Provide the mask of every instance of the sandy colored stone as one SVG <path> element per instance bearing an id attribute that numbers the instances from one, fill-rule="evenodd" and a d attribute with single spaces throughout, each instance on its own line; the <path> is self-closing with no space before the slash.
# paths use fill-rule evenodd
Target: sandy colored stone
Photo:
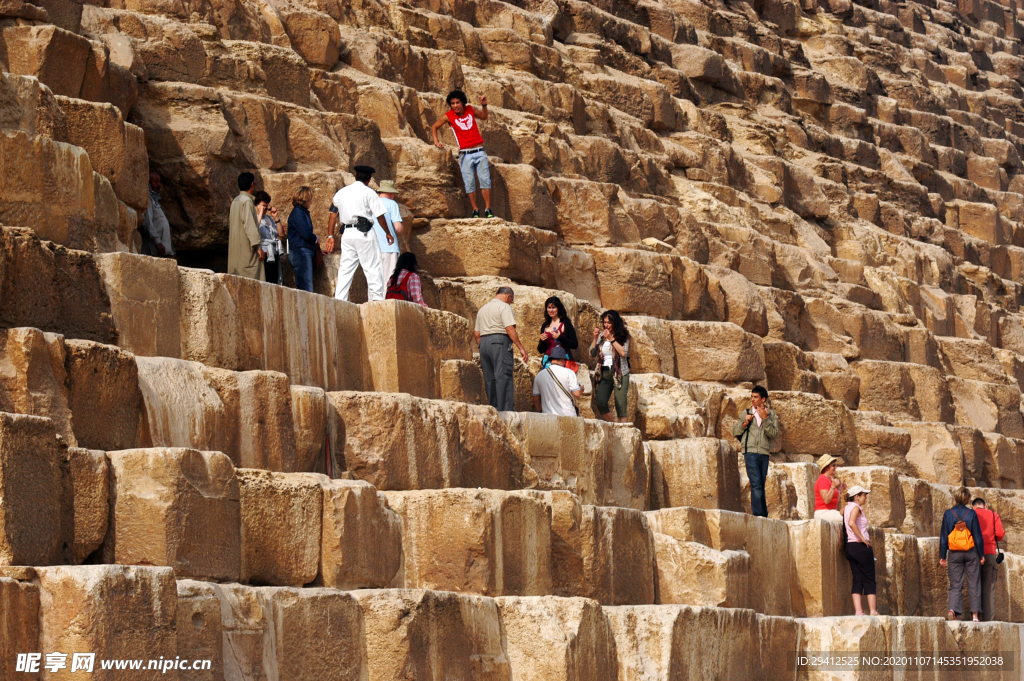
<path id="1" fill-rule="evenodd" d="M 431 354 L 430 334 L 427 319 L 427 314 L 420 305 L 404 304 L 400 301 L 374 301 L 360 306 L 359 310 L 367 354 L 365 387 L 378 392 L 399 392 L 421 397 L 434 397 L 435 361 Z"/>
<path id="2" fill-rule="evenodd" d="M 632 509 L 583 505 L 580 526 L 580 551 L 583 561 L 585 585 L 585 595 L 605 605 L 655 603 L 655 553 L 653 535 L 644 514 Z"/>
<path id="3" fill-rule="evenodd" d="M 861 396 L 860 409 L 882 411 L 899 420 L 910 420 L 954 422 L 955 416 L 953 401 L 945 381 L 938 369 L 914 364 L 862 360 L 851 365 L 861 379 Z"/>
<path id="4" fill-rule="evenodd" d="M 579 247 L 594 258 L 602 306 L 625 313 L 671 319 L 700 318 L 710 306 L 707 291 L 707 278 L 697 263 L 687 258 L 628 248 L 605 248 Z"/>
<path id="5" fill-rule="evenodd" d="M 37 652 L 39 639 L 39 585 L 0 575 L 0 604 L 3 614 L 0 618 L 0 653 L 4 654 L 3 673 L 7 678 L 18 678 L 37 679 L 39 675 L 15 672 L 17 655 L 28 651 Z"/>
<path id="6" fill-rule="evenodd" d="M 868 500 L 865 505 L 864 512 L 870 526 L 875 527 L 898 529 L 902 527 L 907 516 L 907 508 L 899 475 L 894 469 L 878 466 L 861 466 L 840 468 L 840 476 L 848 489 L 857 484 L 869 490 Z M 844 501 L 840 506 L 846 506 Z"/>
<path id="7" fill-rule="evenodd" d="M 739 475 L 734 452 L 725 442 L 712 438 L 690 438 L 686 439 L 651 442 L 652 496 L 652 508 L 666 508 L 678 506 L 692 506 L 700 508 L 716 508 L 740 512 Z"/>
<path id="8" fill-rule="evenodd" d="M 638 431 L 628 426 L 611 424 L 601 421 L 543 414 L 516 412 L 501 412 L 501 417 L 522 444 L 525 462 L 538 477 L 538 489 L 565 489 L 577 495 L 584 504 L 611 505 L 645 510 L 648 504 L 650 482 L 649 463 Z"/>
<path id="9" fill-rule="evenodd" d="M 329 414 L 326 393 L 320 388 L 290 385 L 292 419 L 294 426 L 295 448 L 295 465 L 293 470 L 285 470 L 281 472 L 326 472 L 326 440 L 331 437 L 328 431 Z M 335 441 L 331 439 L 332 455 L 336 446 Z"/>
<path id="10" fill-rule="evenodd" d="M 325 476 L 297 473 L 275 473 L 252 469 L 238 469 L 236 473 L 240 490 L 241 538 L 241 580 L 256 584 L 304 586 L 316 578 L 319 564 L 323 514 L 321 482 Z"/>
<path id="11" fill-rule="evenodd" d="M 849 597 L 851 579 L 850 566 L 841 550 L 841 527 L 823 520 L 808 520 L 790 523 L 789 527 L 793 581 L 793 614 L 799 617 L 828 617 L 839 615 L 852 614 L 853 605 Z"/>
<path id="12" fill-rule="evenodd" d="M 670 376 L 675 376 L 675 352 L 670 328 L 664 320 L 643 316 L 628 316 L 623 318 L 630 333 L 630 363 L 631 371 L 641 374 L 664 374 Z"/>
<path id="13" fill-rule="evenodd" d="M 9 413 L 34 415 L 51 419 L 58 432 L 68 445 L 77 446 L 77 440 L 73 431 L 73 419 L 69 403 L 67 384 L 68 378 L 65 366 L 67 355 L 64 339 L 60 336 L 30 328 L 0 329 L 0 409 Z"/>
<path id="14" fill-rule="evenodd" d="M 182 356 L 179 278 L 176 264 L 173 259 L 154 258 L 124 253 L 96 255 L 96 265 L 104 280 L 110 299 L 111 311 L 118 334 L 118 345 L 136 355 L 178 358 Z"/>
<path id="15" fill-rule="evenodd" d="M 493 408 L 462 405 L 396 394 L 328 392 L 333 411 L 332 417 L 344 424 L 345 444 L 343 459 L 345 467 L 354 477 L 365 480 L 381 490 L 430 489 L 444 487 L 482 487 L 496 489 L 516 488 L 523 474 L 521 446 Z"/>
<path id="16" fill-rule="evenodd" d="M 779 417 L 781 448 L 786 455 L 809 455 L 814 458 L 826 453 L 844 459 L 851 459 L 858 447 L 856 430 L 852 413 L 842 404 L 810 393 L 774 391 L 770 392 L 772 405 Z"/>
<path id="17" fill-rule="evenodd" d="M 513 493 L 494 490 L 443 489 L 406 492 L 384 492 L 389 504 L 402 517 L 404 565 L 398 576 L 407 588 L 430 588 L 493 595 L 543 595 L 551 592 L 551 509 L 537 493 Z"/>
<path id="18" fill-rule="evenodd" d="M 766 380 L 773 391 L 791 391 L 820 394 L 823 392 L 820 380 L 813 370 L 812 364 L 805 353 L 792 343 L 766 340 L 763 344 L 765 359 Z"/>
<path id="19" fill-rule="evenodd" d="M 886 535 L 886 561 L 889 575 L 888 586 L 889 615 L 906 616 L 918 614 L 920 606 L 921 592 L 920 576 L 921 572 L 920 562 L 921 558 L 918 546 L 918 538 L 908 534 L 892 533 Z"/>
<path id="20" fill-rule="evenodd" d="M 118 348 L 89 341 L 66 339 L 64 343 L 68 406 L 73 416 L 76 442 L 82 447 L 105 450 L 129 449 L 137 446 L 142 408 L 142 397 L 139 387 L 137 366 L 131 353 Z"/>
<path id="21" fill-rule="evenodd" d="M 46 565 L 61 561 L 62 495 L 61 464 L 64 446 L 55 434 L 53 421 L 41 417 L 18 415 L 0 412 L 0 489 L 3 503 L 0 507 L 0 565 Z"/>
<path id="22" fill-rule="evenodd" d="M 37 567 L 39 591 L 39 651 L 58 651 L 68 654 L 69 666 L 60 674 L 70 676 L 70 662 L 74 653 L 95 653 L 97 662 L 93 674 L 94 678 L 115 679 L 119 674 L 114 670 L 103 671 L 98 668 L 100 659 L 156 659 L 177 653 L 176 616 L 177 592 L 172 568 L 111 565 Z M 135 675 L 140 679 L 178 679 L 176 671 L 142 670 Z"/>
<path id="23" fill-rule="evenodd" d="M 430 221 L 428 229 L 416 232 L 409 240 L 409 249 L 417 255 L 420 266 L 435 276 L 505 276 L 530 285 L 541 285 L 540 271 L 536 264 L 540 257 L 552 249 L 555 239 L 554 233 L 527 227 L 497 223 L 492 224 L 441 220 Z"/>
<path id="24" fill-rule="evenodd" d="M 763 384 L 765 378 L 764 354 L 760 338 L 744 331 L 734 324 L 710 322 L 671 322 L 678 377 L 684 380 L 718 381 L 725 383 L 738 383 L 750 381 Z"/>
<path id="25" fill-rule="evenodd" d="M 241 554 L 239 483 L 229 459 L 219 452 L 202 452 L 186 449 L 147 449 L 109 452 L 111 483 L 109 531 L 103 546 L 103 557 L 106 562 L 130 565 L 158 565 L 172 567 L 178 576 L 215 581 L 239 580 Z"/>
<path id="26" fill-rule="evenodd" d="M 681 380 L 662 374 L 630 374 L 630 385 L 637 388 L 637 408 L 636 425 L 648 440 L 666 440 L 680 438 L 714 436 L 723 394 L 721 390 L 715 387 Z"/>
<path id="27" fill-rule="evenodd" d="M 890 426 L 883 416 L 883 423 L 873 423 L 859 417 L 854 413 L 855 426 L 857 435 L 858 449 L 853 459 L 846 462 L 852 465 L 879 465 L 891 467 L 903 473 L 913 472 L 907 459 L 912 443 L 911 434 L 906 429 Z"/>
<path id="28" fill-rule="evenodd" d="M 813 517 L 815 498 L 814 486 L 820 473 L 818 466 L 812 463 L 787 463 L 771 462 L 768 479 L 766 483 L 769 494 L 769 509 L 778 508 L 780 517 L 786 509 L 781 508 L 785 500 L 788 504 L 788 495 L 790 488 L 795 495 L 796 503 L 790 508 L 789 519 L 809 519 Z M 741 477 L 745 472 L 745 464 L 741 464 Z M 749 497 L 749 491 L 745 491 L 745 496 Z M 786 494 L 781 493 L 785 487 Z"/>
<path id="29" fill-rule="evenodd" d="M 438 397 L 443 400 L 461 402 L 472 404 L 487 404 L 486 391 L 482 371 L 476 362 L 456 359 L 444 360 L 441 364 L 439 374 L 439 390 Z"/>
<path id="30" fill-rule="evenodd" d="M 476 595 L 409 589 L 388 589 L 384 590 L 362 590 L 351 592 L 362 613 L 364 637 L 366 641 L 366 667 L 368 681 L 381 681 L 404 678 L 440 680 L 446 678 L 478 679 L 482 681 L 512 681 L 511 662 L 503 630 L 497 600 Z"/>
<path id="31" fill-rule="evenodd" d="M 103 451 L 67 448 L 64 453 L 64 459 L 62 467 L 63 489 L 62 521 L 67 526 L 69 505 L 71 513 L 70 534 L 65 529 L 63 541 L 66 560 L 75 564 L 81 563 L 102 545 L 108 530 L 110 489 L 110 466 L 106 455 Z"/>
<path id="32" fill-rule="evenodd" d="M 680 541 L 668 535 L 654 533 L 657 569 L 656 580 L 657 600 L 659 604 L 682 604 L 717 607 L 747 607 L 748 602 L 749 572 L 750 556 L 743 551 L 718 551 L 697 542 Z"/>
<path id="33" fill-rule="evenodd" d="M 177 591 L 176 625 L 177 637 L 177 649 L 180 654 L 185 652 L 194 659 L 210 660 L 210 670 L 190 670 L 190 676 L 203 681 L 213 681 L 224 677 L 224 647 L 222 625 L 221 603 L 218 597 L 219 586 L 206 582 L 180 579 L 176 581 Z"/>
<path id="34" fill-rule="evenodd" d="M 913 421 L 895 421 L 894 425 L 909 432 L 911 436 L 911 447 L 906 459 L 914 476 L 928 481 L 949 484 L 956 484 L 962 481 L 965 465 L 959 434 L 945 423 L 925 423 Z"/>
<path id="35" fill-rule="evenodd" d="M 402 520 L 389 506 L 385 497 L 370 484 L 360 481 L 320 479 L 323 501 L 322 532 L 318 581 L 329 587 L 341 589 L 372 588 L 385 588 L 391 585 L 402 564 Z"/>
<path id="36" fill-rule="evenodd" d="M 759 637 L 757 616 L 752 610 L 696 607 L 681 605 L 658 605 L 654 606 L 624 606 L 605 608 L 615 634 L 620 681 L 635 681 L 681 679 L 688 681 L 713 677 L 742 679 L 757 678 L 760 672 L 759 656 L 750 653 L 758 649 Z M 695 645 L 702 641 L 715 641 L 715 646 Z"/>
<path id="37" fill-rule="evenodd" d="M 1016 386 L 950 377 L 948 383 L 955 407 L 956 421 L 960 424 L 975 427 L 984 432 L 996 432 L 1014 438 L 1024 438 L 1024 417 L 1021 413 L 1021 392 Z"/>
<path id="38" fill-rule="evenodd" d="M 531 597 L 501 597 L 496 600 L 505 636 L 511 674 L 513 679 L 534 680 L 563 679 L 567 681 L 598 680 L 614 681 L 617 657 L 614 634 L 602 607 L 590 599 L 537 596 Z"/>
<path id="39" fill-rule="evenodd" d="M 932 496 L 933 487 L 924 480 L 900 475 L 899 479 L 903 491 L 906 513 L 901 532 L 918 536 L 932 536 L 935 531 L 935 515 L 933 511 Z"/>

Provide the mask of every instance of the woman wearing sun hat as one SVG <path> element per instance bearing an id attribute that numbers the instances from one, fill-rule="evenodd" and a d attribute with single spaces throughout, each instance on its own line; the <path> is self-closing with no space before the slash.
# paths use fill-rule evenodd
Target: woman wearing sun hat
<path id="1" fill-rule="evenodd" d="M 836 475 L 837 466 L 843 461 L 835 457 L 825 453 L 817 461 L 820 473 L 815 484 L 814 500 L 815 498 L 814 518 L 836 522 L 843 522 L 843 513 L 838 510 L 838 505 L 846 485 Z"/>
<path id="2" fill-rule="evenodd" d="M 878 615 L 876 601 L 875 560 L 868 533 L 868 523 L 863 511 L 863 505 L 866 501 L 869 490 L 856 484 L 846 492 L 848 502 L 844 511 L 844 529 L 847 534 L 846 555 L 850 563 L 852 575 L 852 598 L 856 615 L 863 615 L 862 602 L 862 594 L 867 596 L 870 615 Z"/>

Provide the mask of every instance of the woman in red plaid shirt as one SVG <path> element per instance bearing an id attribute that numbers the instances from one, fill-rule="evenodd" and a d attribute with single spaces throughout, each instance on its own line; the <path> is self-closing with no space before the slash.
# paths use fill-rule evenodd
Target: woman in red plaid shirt
<path id="1" fill-rule="evenodd" d="M 411 252 L 405 252 L 399 256 L 394 273 L 388 283 L 386 299 L 406 300 L 427 307 L 422 295 L 422 285 L 420 277 L 417 273 L 417 260 L 415 254 Z"/>

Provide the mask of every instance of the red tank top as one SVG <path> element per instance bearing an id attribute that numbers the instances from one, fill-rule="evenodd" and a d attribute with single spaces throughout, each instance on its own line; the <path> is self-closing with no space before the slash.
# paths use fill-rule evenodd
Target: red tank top
<path id="1" fill-rule="evenodd" d="M 457 139 L 460 149 L 466 149 L 480 146 L 484 143 L 476 121 L 472 105 L 466 105 L 463 117 L 457 117 L 453 111 L 449 110 L 446 115 L 450 122 L 453 131 Z"/>

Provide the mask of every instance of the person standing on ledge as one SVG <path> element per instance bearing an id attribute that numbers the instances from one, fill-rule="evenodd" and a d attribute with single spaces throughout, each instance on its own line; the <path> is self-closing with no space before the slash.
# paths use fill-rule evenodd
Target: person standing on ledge
<path id="1" fill-rule="evenodd" d="M 498 289 L 495 298 L 480 308 L 476 316 L 474 336 L 479 347 L 482 371 L 489 404 L 499 411 L 510 411 L 514 409 L 514 358 L 512 354 L 512 344 L 518 348 L 524 363 L 529 363 L 529 357 L 518 336 L 516 329 L 516 322 L 511 304 L 514 300 L 514 291 L 509 287 L 502 286 Z"/>
<path id="2" fill-rule="evenodd" d="M 394 180 L 385 180 L 380 182 L 378 189 L 379 197 L 386 211 L 385 219 L 395 239 L 391 244 L 386 241 L 382 232 L 375 230 L 382 255 L 382 261 L 384 277 L 386 283 L 391 280 L 396 268 L 401 251 L 398 241 L 398 235 L 403 232 L 404 228 L 400 211 L 399 205 L 395 200 L 397 189 Z"/>
<path id="3" fill-rule="evenodd" d="M 259 229 L 259 222 L 254 201 L 255 188 L 254 187 L 255 177 L 252 173 L 246 172 L 239 175 L 238 179 L 239 195 L 232 201 L 229 217 L 229 248 L 227 273 L 263 281 L 265 277 L 263 263 L 266 255 L 261 247 L 262 241 Z"/>
<path id="4" fill-rule="evenodd" d="M 151 172 L 149 183 L 149 204 L 145 213 L 142 223 L 138 229 L 142 238 L 142 254 L 156 257 L 173 256 L 174 252 L 168 220 L 162 208 L 160 191 L 162 184 L 162 178 L 157 172 Z"/>
<path id="5" fill-rule="evenodd" d="M 755 386 L 752 390 L 751 399 L 752 407 L 746 410 L 744 420 L 735 422 L 732 432 L 741 445 L 750 486 L 752 515 L 768 517 L 765 490 L 765 486 L 769 465 L 769 457 L 772 441 L 779 437 L 779 422 L 776 412 L 768 406 L 768 391 L 762 386 Z"/>
<path id="6" fill-rule="evenodd" d="M 442 150 L 446 148 L 439 138 L 438 131 L 445 124 L 450 125 L 459 145 L 459 164 L 467 195 L 473 209 L 472 218 L 480 218 L 476 196 L 477 178 L 485 204 L 484 218 L 495 218 L 490 206 L 490 195 L 491 183 L 489 161 L 483 145 L 483 139 L 476 120 L 488 120 L 487 100 L 485 96 L 480 97 L 480 111 L 469 105 L 466 94 L 460 90 L 455 90 L 448 94 L 447 100 L 450 110 L 433 124 L 431 130 L 434 145 Z"/>
<path id="7" fill-rule="evenodd" d="M 367 186 L 376 171 L 371 166 L 354 166 L 355 181 L 335 194 L 329 219 L 326 252 L 332 252 L 335 244 L 334 231 L 336 223 L 340 223 L 342 233 L 340 241 L 341 259 L 334 298 L 347 301 L 356 268 L 361 265 L 367 284 L 369 301 L 383 300 L 385 295 L 385 282 L 380 248 L 373 228 L 375 223 L 379 225 L 389 245 L 395 242 L 385 220 L 386 210 L 377 193 Z"/>

